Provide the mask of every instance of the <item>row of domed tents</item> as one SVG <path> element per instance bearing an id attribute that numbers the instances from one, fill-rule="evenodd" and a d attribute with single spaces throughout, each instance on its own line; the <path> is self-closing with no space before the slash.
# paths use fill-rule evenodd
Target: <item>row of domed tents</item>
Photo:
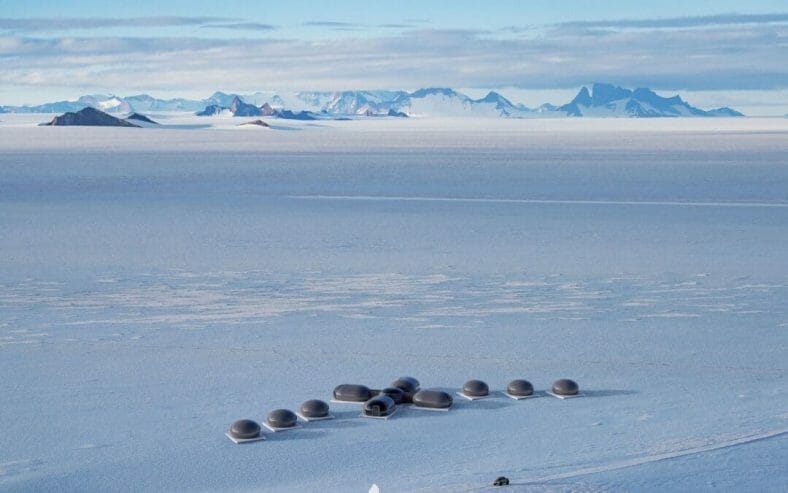
<path id="1" fill-rule="evenodd" d="M 332 402 L 343 404 L 358 404 L 362 406 L 361 417 L 388 419 L 403 405 L 409 405 L 417 409 L 447 411 L 453 406 L 453 398 L 448 392 L 436 389 L 421 389 L 419 381 L 412 377 L 401 377 L 382 389 L 371 389 L 363 385 L 353 384 L 341 384 L 334 389 Z M 332 419 L 329 404 L 322 400 L 313 399 L 303 402 L 297 413 L 287 409 L 277 409 L 270 412 L 262 425 L 273 432 L 288 430 L 297 428 L 299 418 L 305 422 Z M 262 428 L 255 420 L 243 419 L 234 422 L 226 435 L 236 443 L 241 443 L 263 439 Z M 470 400 L 476 400 L 491 397 L 489 386 L 483 381 L 474 379 L 467 381 L 457 395 Z M 517 400 L 538 396 L 530 382 L 522 378 L 510 381 L 503 394 Z M 581 396 L 578 384 L 571 379 L 559 379 L 553 383 L 551 390 L 545 393 L 562 399 Z"/>

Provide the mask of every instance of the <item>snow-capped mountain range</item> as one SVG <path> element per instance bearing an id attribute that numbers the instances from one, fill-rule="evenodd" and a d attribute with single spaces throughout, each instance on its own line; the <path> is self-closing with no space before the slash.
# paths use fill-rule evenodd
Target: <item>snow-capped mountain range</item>
<path id="1" fill-rule="evenodd" d="M 475 99 L 449 88 L 425 88 L 413 92 L 399 91 L 353 91 L 331 92 L 258 92 L 247 95 L 228 94 L 218 91 L 205 100 L 173 99 L 158 99 L 145 94 L 126 97 L 110 95 L 94 95 L 82 96 L 76 101 L 62 101 L 34 106 L 0 106 L 0 112 L 49 113 L 73 112 L 88 107 L 116 113 L 145 112 L 194 112 L 201 116 L 272 116 L 284 118 L 312 119 L 322 117 L 361 116 L 465 117 L 541 118 L 550 117 L 731 117 L 744 115 L 730 108 L 720 108 L 705 110 L 692 106 L 679 96 L 664 97 L 647 88 L 628 89 L 604 83 L 594 83 L 590 90 L 584 86 L 572 101 L 557 107 L 547 103 L 533 109 L 514 103 L 497 92 L 490 92 L 483 98 Z"/>
<path id="2" fill-rule="evenodd" d="M 646 117 L 721 116 L 730 117 L 744 115 L 729 108 L 719 108 L 706 111 L 692 106 L 677 95 L 669 98 L 661 97 L 650 89 L 642 88 L 631 90 L 607 84 L 593 84 L 591 93 L 586 87 L 582 88 L 578 94 L 571 102 L 559 107 L 555 111 L 571 116 L 618 117 Z"/>

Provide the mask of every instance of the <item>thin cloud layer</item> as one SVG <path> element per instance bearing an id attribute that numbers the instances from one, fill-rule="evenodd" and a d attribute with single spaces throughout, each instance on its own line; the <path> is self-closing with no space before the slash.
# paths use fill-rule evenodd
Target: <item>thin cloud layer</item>
<path id="1" fill-rule="evenodd" d="M 327 27 L 331 28 L 338 27 L 355 27 L 358 25 L 352 23 L 336 21 L 309 21 L 302 23 L 304 26 L 323 27 Z"/>
<path id="2" fill-rule="evenodd" d="M 755 22 L 709 22 L 701 27 L 656 26 L 633 29 L 607 29 L 571 23 L 522 34 L 497 35 L 486 31 L 427 29 L 382 32 L 376 37 L 309 40 L 300 39 L 179 37 L 46 37 L 11 35 L 0 37 L 0 84 L 9 86 L 68 87 L 81 91 L 212 91 L 218 87 L 251 90 L 266 89 L 289 90 L 368 88 L 414 88 L 435 85 L 461 87 L 569 88 L 595 81 L 607 81 L 630 86 L 649 86 L 662 89 L 718 90 L 723 89 L 776 89 L 788 87 L 788 66 L 785 55 L 788 26 L 776 21 L 777 15 Z M 205 18 L 187 18 L 199 25 L 218 24 L 217 29 L 281 32 L 270 25 Z M 329 28 L 350 28 L 334 21 L 315 21 Z"/>
<path id="3" fill-rule="evenodd" d="M 224 22 L 238 20 L 233 18 L 215 17 L 158 16 L 153 17 L 113 18 L 92 17 L 80 18 L 0 18 L 0 30 L 20 32 L 84 30 L 123 27 L 139 27 L 144 28 L 200 25 L 218 22 Z"/>
<path id="4" fill-rule="evenodd" d="M 268 24 L 253 22 L 237 22 L 233 23 L 221 23 L 201 25 L 200 28 L 213 29 L 224 29 L 238 31 L 269 31 L 278 29 L 278 26 Z"/>
<path id="5" fill-rule="evenodd" d="M 788 22 L 788 13 L 758 14 L 738 14 L 732 13 L 718 15 L 649 19 L 627 19 L 592 21 L 579 21 L 565 22 L 557 25 L 565 27 L 606 28 L 680 28 L 722 25 L 745 24 L 782 23 Z"/>

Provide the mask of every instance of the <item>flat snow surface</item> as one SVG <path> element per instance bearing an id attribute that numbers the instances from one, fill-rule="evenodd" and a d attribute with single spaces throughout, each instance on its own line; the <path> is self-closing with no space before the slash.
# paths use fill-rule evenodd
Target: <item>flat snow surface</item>
<path id="1" fill-rule="evenodd" d="M 274 128 L 238 132 L 236 119 L 152 114 L 164 129 L 35 127 L 49 115 L 0 116 L 0 491 L 367 491 L 374 482 L 383 491 L 478 491 L 503 474 L 513 481 L 509 491 L 784 491 L 788 476 L 788 123 L 785 119 L 499 121 L 388 119 L 342 122 L 270 122 Z M 236 446 L 223 435 L 236 418 L 262 419 L 274 408 L 295 409 L 308 398 L 328 399 L 337 383 L 359 383 L 380 388 L 403 374 L 454 394 L 470 378 L 484 379 L 497 394 L 513 378 L 527 378 L 542 392 L 558 377 L 578 380 L 585 397 L 563 401 L 550 397 L 514 401 L 503 396 L 472 402 L 457 398 L 448 414 L 403 409 L 390 420 L 360 419 L 358 407 L 331 404 L 335 418 L 285 433 L 267 433 L 265 441 Z"/>

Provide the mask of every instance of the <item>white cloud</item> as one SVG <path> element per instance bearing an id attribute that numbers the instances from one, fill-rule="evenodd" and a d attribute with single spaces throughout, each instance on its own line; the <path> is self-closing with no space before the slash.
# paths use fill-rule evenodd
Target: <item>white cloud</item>
<path id="1" fill-rule="evenodd" d="M 768 89 L 788 87 L 788 64 L 785 57 L 788 26 L 770 23 L 733 23 L 700 27 L 667 29 L 590 29 L 586 26 L 562 25 L 546 30 L 499 37 L 481 31 L 424 29 L 377 37 L 315 40 L 282 39 L 167 37 L 76 37 L 45 38 L 25 36 L 0 36 L 0 86 L 70 87 L 80 91 L 158 91 L 209 92 L 219 88 L 238 90 L 278 89 L 289 90 L 315 89 L 414 88 L 433 85 L 463 87 L 568 88 L 595 81 L 678 90 Z"/>
<path id="2" fill-rule="evenodd" d="M 788 22 L 788 13 L 750 14 L 743 14 L 731 13 L 714 15 L 647 19 L 619 19 L 584 21 L 576 21 L 561 23 L 560 26 L 570 27 L 593 28 L 679 28 L 739 24 L 757 24 L 780 23 Z"/>
<path id="3" fill-rule="evenodd" d="M 167 16 L 152 16 L 148 17 L 114 18 L 91 17 L 69 18 L 62 17 L 42 18 L 0 18 L 0 30 L 20 32 L 51 31 L 62 31 L 98 29 L 121 27 L 141 27 L 146 28 L 176 26 L 200 25 L 217 22 L 237 21 L 237 18 L 211 17 Z"/>

